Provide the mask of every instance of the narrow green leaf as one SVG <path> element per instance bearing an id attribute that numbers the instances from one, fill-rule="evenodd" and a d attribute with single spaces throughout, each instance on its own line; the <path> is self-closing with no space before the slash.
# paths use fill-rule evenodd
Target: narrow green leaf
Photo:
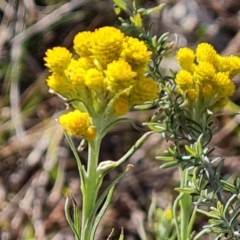
<path id="1" fill-rule="evenodd" d="M 169 168 L 175 166 L 179 164 L 179 161 L 172 161 L 167 163 L 166 163 L 160 166 L 161 169 L 164 169 Z"/>
<path id="2" fill-rule="evenodd" d="M 113 185 L 109 191 L 106 199 L 102 207 L 101 208 L 101 209 L 96 218 L 92 228 L 91 235 L 91 239 L 93 239 L 98 226 L 109 205 L 110 204 L 114 193 L 115 187 L 115 185 Z"/>
<path id="3" fill-rule="evenodd" d="M 73 218 L 74 226 L 78 236 L 82 235 L 81 234 L 80 219 L 79 210 L 76 202 L 74 198 L 71 196 L 73 204 Z"/>
<path id="4" fill-rule="evenodd" d="M 236 193 L 236 189 L 234 185 L 230 183 L 226 182 L 228 181 L 220 180 L 221 183 L 224 190 L 225 190 L 232 193 Z"/>
<path id="5" fill-rule="evenodd" d="M 196 157 L 196 153 L 190 146 L 186 145 L 185 144 L 185 148 L 188 153 L 192 156 Z"/>
<path id="6" fill-rule="evenodd" d="M 210 218 L 211 220 L 211 218 L 216 219 L 222 219 L 220 217 L 215 214 L 214 214 L 210 212 L 205 211 L 201 209 L 197 209 L 197 213 L 198 212 Z"/>
<path id="7" fill-rule="evenodd" d="M 154 158 L 158 159 L 156 160 L 169 161 L 173 161 L 175 158 L 172 156 L 158 156 Z"/>
<path id="8" fill-rule="evenodd" d="M 122 0 L 113 0 L 114 3 L 120 8 L 125 11 L 127 10 L 127 8 L 125 2 Z"/>
<path id="9" fill-rule="evenodd" d="M 146 11 L 146 15 L 148 15 L 152 13 L 159 12 L 163 9 L 166 4 L 162 3 L 164 4 L 160 4 L 160 5 L 153 8 L 147 9 Z"/>
<path id="10" fill-rule="evenodd" d="M 237 194 L 233 194 L 229 199 L 225 205 L 224 208 L 223 212 L 223 216 L 228 216 L 229 207 L 230 207 L 233 202 L 237 199 Z"/>
<path id="11" fill-rule="evenodd" d="M 200 136 L 199 139 L 196 143 L 195 148 L 197 156 L 201 156 L 203 151 L 201 140 Z"/>
<path id="12" fill-rule="evenodd" d="M 190 194 L 192 193 L 196 193 L 198 192 L 194 189 L 192 188 L 188 188 L 187 187 L 183 188 L 175 188 L 176 191 Z"/>
<path id="13" fill-rule="evenodd" d="M 215 177 L 216 182 L 219 182 L 220 181 L 221 171 L 224 164 L 224 159 L 221 159 L 221 160 L 217 166 L 215 170 L 215 175 L 214 173 Z"/>
<path id="14" fill-rule="evenodd" d="M 155 132 L 161 133 L 165 131 L 166 129 L 166 128 L 163 124 L 155 123 L 149 123 L 147 124 L 150 129 Z"/>
<path id="15" fill-rule="evenodd" d="M 139 105 L 134 106 L 134 109 L 139 110 L 148 110 L 148 109 L 153 107 L 155 105 L 152 103 L 145 103 L 147 104 Z"/>
<path id="16" fill-rule="evenodd" d="M 75 239 L 78 240 L 80 240 L 80 236 L 79 236 L 77 231 L 76 230 L 73 222 L 69 213 L 69 197 L 67 197 L 65 202 L 65 206 L 64 208 L 66 219 L 68 223 L 75 235 Z"/>

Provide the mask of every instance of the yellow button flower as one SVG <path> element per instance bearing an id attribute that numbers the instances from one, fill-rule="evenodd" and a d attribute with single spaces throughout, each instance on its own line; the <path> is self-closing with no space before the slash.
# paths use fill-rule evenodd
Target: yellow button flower
<path id="1" fill-rule="evenodd" d="M 122 46 L 124 39 L 124 35 L 119 29 L 112 27 L 103 27 L 99 29 L 98 29 L 92 34 L 92 38 L 90 43 L 91 47 L 92 58 L 97 60 L 103 69 L 104 68 L 105 68 L 107 64 L 119 59 L 120 54 L 122 50 Z"/>
<path id="2" fill-rule="evenodd" d="M 195 67 L 194 60 L 195 56 L 194 51 L 189 48 L 186 47 L 179 49 L 176 57 L 179 64 L 182 68 L 182 69 L 186 70 L 190 72 L 193 72 L 194 70 L 194 65 Z"/>
<path id="3" fill-rule="evenodd" d="M 198 96 L 198 94 L 196 90 L 194 89 L 190 89 L 188 90 L 187 91 L 187 95 L 190 101 L 194 101 Z"/>
<path id="4" fill-rule="evenodd" d="M 74 92 L 74 90 L 73 86 L 69 84 L 65 76 L 53 73 L 53 74 L 48 77 L 46 81 L 48 86 L 49 86 L 52 91 L 61 95 L 64 97 L 68 97 L 69 95 L 70 94 Z"/>
<path id="5" fill-rule="evenodd" d="M 201 62 L 197 65 L 199 66 L 196 66 L 194 74 L 195 81 L 200 82 L 200 83 L 204 81 L 212 81 L 216 72 L 216 71 L 212 64 L 208 62 Z"/>
<path id="6" fill-rule="evenodd" d="M 205 84 L 201 86 L 201 92 L 203 96 L 207 97 L 211 95 L 212 93 L 212 85 L 208 84 Z"/>
<path id="7" fill-rule="evenodd" d="M 147 101 L 153 101 L 158 97 L 159 89 L 158 84 L 151 79 L 144 77 L 145 71 L 150 59 L 152 53 L 148 49 L 145 43 L 136 38 L 126 36 L 117 28 L 105 26 L 92 32 L 87 31 L 79 33 L 74 37 L 74 49 L 78 56 L 71 54 L 66 48 L 57 47 L 47 51 L 45 60 L 47 65 L 53 73 L 47 80 L 48 86 L 55 92 L 63 96 L 71 102 L 72 107 L 83 111 L 88 110 L 95 118 L 99 114 L 104 114 L 104 111 L 111 109 L 116 116 L 124 115 L 133 104 L 141 104 Z M 119 97 L 112 108 L 109 104 L 113 104 L 111 100 L 116 98 L 120 94 L 126 93 L 126 91 L 134 96 Z M 93 132 L 93 129 L 89 129 L 89 134 Z M 67 132 L 73 132 L 71 129 Z"/>
<path id="8" fill-rule="evenodd" d="M 235 90 L 235 86 L 231 79 L 237 74 L 240 73 L 240 58 L 236 56 L 220 56 L 210 44 L 206 43 L 202 43 L 197 46 L 196 50 L 195 59 L 194 58 L 194 53 L 191 49 L 187 48 L 180 49 L 177 54 L 177 59 L 182 68 L 176 76 L 175 78 L 176 86 L 176 91 L 183 96 L 183 98 L 187 97 L 191 101 L 195 101 L 199 109 L 195 111 L 203 111 L 210 109 L 213 111 L 219 111 L 227 102 L 226 98 L 233 94 Z M 191 64 L 195 67 L 189 68 Z"/>
<path id="9" fill-rule="evenodd" d="M 175 80 L 177 84 L 182 90 L 186 90 L 191 88 L 193 84 L 193 77 L 191 73 L 185 70 L 180 70 L 177 74 Z"/>
<path id="10" fill-rule="evenodd" d="M 71 112 L 70 112 L 59 117 L 59 120 L 58 120 L 63 129 L 64 130 L 70 135 L 76 135 L 83 136 L 86 140 L 90 140 L 94 139 L 95 135 L 96 135 L 96 131 L 95 131 L 93 126 L 91 126 L 91 119 L 88 113 L 79 111 L 80 110 L 75 110 Z"/>
<path id="11" fill-rule="evenodd" d="M 92 68 L 88 70 L 85 75 L 85 83 L 88 88 L 93 91 L 103 93 L 103 83 L 104 77 L 103 73 L 95 68 Z"/>
<path id="12" fill-rule="evenodd" d="M 122 60 L 118 60 L 120 61 L 114 61 L 107 65 L 107 69 L 105 72 L 106 76 L 106 80 L 107 84 L 111 91 L 116 92 L 122 91 L 123 90 L 129 87 L 135 83 L 137 81 L 133 78 L 138 74 L 136 72 L 132 71 L 131 65 L 129 65 L 126 61 Z"/>
<path id="13" fill-rule="evenodd" d="M 125 92 L 121 94 L 115 101 L 113 105 L 113 112 L 116 116 L 120 116 L 125 114 L 129 111 L 130 105 L 129 99 L 128 101 L 129 95 Z"/>
<path id="14" fill-rule="evenodd" d="M 213 46 L 207 43 L 202 43 L 198 45 L 196 49 L 196 55 L 198 62 L 204 61 L 202 62 L 208 62 L 214 66 L 216 65 L 217 59 L 217 53 L 213 47 Z"/>
<path id="15" fill-rule="evenodd" d="M 92 39 L 92 37 L 93 33 L 89 31 L 83 31 L 85 32 L 81 32 L 76 35 L 73 41 L 74 45 L 74 49 L 79 56 L 82 57 L 87 57 L 91 55 L 93 53 L 90 50 Z"/>
<path id="16" fill-rule="evenodd" d="M 121 58 L 128 62 L 133 68 L 134 69 L 139 67 L 141 68 L 145 66 L 149 63 L 152 52 L 148 51 L 147 47 L 144 42 L 137 39 L 138 38 L 126 37 L 126 41 L 123 44 L 123 50 L 121 53 Z"/>
<path id="17" fill-rule="evenodd" d="M 236 75 L 240 73 L 240 57 L 235 56 L 231 56 L 229 57 L 230 67 L 231 65 L 229 72 L 230 77 L 232 78 Z"/>
<path id="18" fill-rule="evenodd" d="M 52 49 L 48 49 L 46 53 L 46 57 L 44 59 L 46 62 L 45 66 L 46 66 L 51 70 L 49 71 L 55 72 L 61 74 L 63 73 L 66 67 L 67 67 L 71 60 L 72 55 L 66 48 L 62 47 L 55 47 Z"/>
<path id="19" fill-rule="evenodd" d="M 158 97 L 159 91 L 159 84 L 152 79 L 151 78 L 147 78 L 143 76 L 138 82 L 136 86 L 133 89 L 132 87 L 132 91 L 130 95 L 130 100 L 132 103 L 133 104 L 142 104 L 145 102 L 149 101 L 153 101 Z"/>
<path id="20" fill-rule="evenodd" d="M 85 78 L 86 70 L 82 68 L 81 64 L 79 60 L 72 59 L 72 60 L 65 71 L 65 75 L 66 75 L 68 79 L 71 84 L 79 87 L 80 84 L 80 86 L 84 84 Z"/>
<path id="21" fill-rule="evenodd" d="M 230 60 L 228 56 L 225 56 L 217 55 L 217 61 L 216 68 L 218 72 L 229 72 L 229 71 L 231 67 L 230 61 L 228 60 Z"/>

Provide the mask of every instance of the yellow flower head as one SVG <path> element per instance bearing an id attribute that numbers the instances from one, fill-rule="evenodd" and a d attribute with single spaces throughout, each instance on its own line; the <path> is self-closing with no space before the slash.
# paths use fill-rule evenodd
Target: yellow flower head
<path id="1" fill-rule="evenodd" d="M 195 80 L 199 82 L 208 81 L 212 81 L 213 78 L 216 72 L 216 71 L 212 64 L 208 62 L 200 62 L 196 68 L 195 69 L 194 76 Z"/>
<path id="2" fill-rule="evenodd" d="M 164 212 L 165 218 L 168 220 L 172 220 L 173 218 L 173 211 L 171 207 L 167 207 Z"/>
<path id="3" fill-rule="evenodd" d="M 179 64 L 182 68 L 182 69 L 186 70 L 190 72 L 193 72 L 194 68 L 194 60 L 195 56 L 194 51 L 189 48 L 185 47 L 178 50 L 177 55 L 176 57 Z"/>
<path id="4" fill-rule="evenodd" d="M 47 65 L 53 73 L 47 80 L 48 86 L 54 91 L 62 95 L 68 100 L 75 100 L 70 103 L 74 108 L 85 111 L 87 106 L 87 108 L 95 117 L 107 111 L 112 107 L 112 113 L 117 116 L 125 114 L 133 104 L 142 103 L 155 100 L 158 96 L 159 91 L 158 84 L 151 79 L 143 76 L 150 59 L 151 54 L 144 42 L 132 37 L 125 36 L 119 29 L 112 27 L 103 27 L 92 32 L 86 31 L 77 34 L 74 39 L 74 49 L 78 56 L 73 56 L 66 48 L 57 47 L 47 51 L 45 60 Z M 69 133 L 74 132 L 71 124 L 66 125 Z M 90 135 L 94 132 L 94 128 L 87 128 Z M 61 117 L 60 122 L 67 118 Z M 88 135 L 81 132 L 84 137 Z M 115 103 L 110 100 L 116 99 Z"/>
<path id="5" fill-rule="evenodd" d="M 201 93 L 204 94 L 202 95 L 207 97 L 210 96 L 212 93 L 212 85 L 208 84 L 204 84 L 203 86 L 202 84 L 201 91 Z"/>
<path id="6" fill-rule="evenodd" d="M 82 57 L 78 59 L 78 65 L 79 67 L 85 69 L 83 70 L 88 70 L 88 69 L 96 67 L 93 62 L 91 58 L 87 57 Z"/>
<path id="7" fill-rule="evenodd" d="M 187 95 L 189 100 L 192 101 L 193 101 L 197 98 L 198 94 L 196 90 L 194 89 L 191 89 L 187 90 Z"/>
<path id="8" fill-rule="evenodd" d="M 64 130 L 70 135 L 76 135 L 83 136 L 86 140 L 90 140 L 94 139 L 95 135 L 96 135 L 96 131 L 95 131 L 93 126 L 91 126 L 91 119 L 88 113 L 79 111 L 80 110 L 75 110 L 71 112 L 70 112 L 59 117 L 59 120 L 58 120 L 63 129 Z"/>
<path id="9" fill-rule="evenodd" d="M 107 69 L 105 72 L 106 76 L 106 80 L 107 84 L 112 91 L 115 92 L 121 91 L 129 87 L 135 83 L 134 77 L 136 77 L 137 73 L 133 71 L 132 70 L 131 65 L 129 65 L 126 61 L 122 60 L 118 60 L 120 61 L 114 61 L 107 65 Z"/>
<path id="10" fill-rule="evenodd" d="M 92 41 L 92 37 L 93 33 L 89 31 L 83 31 L 85 32 L 81 32 L 76 35 L 73 41 L 74 45 L 74 49 L 79 56 L 82 57 L 87 57 L 91 55 L 92 54 L 90 50 L 91 45 L 90 45 Z"/>
<path id="11" fill-rule="evenodd" d="M 191 88 L 193 84 L 193 77 L 191 73 L 185 70 L 180 70 L 177 74 L 175 80 L 177 84 L 182 90 L 186 90 Z"/>
<path id="12" fill-rule="evenodd" d="M 103 83 L 104 77 L 103 73 L 95 68 L 91 68 L 86 72 L 85 79 L 85 83 L 87 87 L 91 90 L 95 91 L 96 92 L 103 92 Z"/>
<path id="13" fill-rule="evenodd" d="M 130 100 L 132 104 L 142 104 L 145 102 L 149 101 L 153 101 L 158 97 L 159 91 L 159 84 L 152 79 L 143 76 L 137 83 L 137 84 L 132 90 L 130 97 L 131 100 Z"/>
<path id="14" fill-rule="evenodd" d="M 221 87 L 223 88 L 227 86 L 225 85 L 228 85 L 231 81 L 229 77 L 228 73 L 224 72 L 219 72 L 215 74 L 214 79 L 214 83 L 217 87 Z"/>
<path id="15" fill-rule="evenodd" d="M 47 85 L 48 85 L 50 89 L 57 93 L 58 93 L 64 97 L 67 97 L 69 93 L 73 92 L 74 90 L 72 86 L 68 84 L 68 82 L 64 76 L 57 74 L 54 73 L 48 77 L 46 81 L 47 81 Z"/>
<path id="16" fill-rule="evenodd" d="M 229 71 L 231 68 L 230 60 L 229 56 L 225 56 L 217 55 L 217 61 L 216 68 L 218 72 L 229 72 Z"/>
<path id="17" fill-rule="evenodd" d="M 46 62 L 45 66 L 46 66 L 51 70 L 49 71 L 55 72 L 61 74 L 63 73 L 66 67 L 67 67 L 71 60 L 72 55 L 71 54 L 66 48 L 62 47 L 55 47 L 52 49 L 48 49 L 46 53 L 46 57 L 44 59 Z"/>
<path id="18" fill-rule="evenodd" d="M 128 99 L 129 97 L 128 93 L 124 92 L 115 100 L 115 101 L 113 105 L 113 112 L 116 116 L 120 116 L 125 114 L 129 111 L 130 105 L 130 103 Z"/>
<path id="19" fill-rule="evenodd" d="M 142 68 L 148 64 L 149 63 L 152 52 L 148 51 L 147 47 L 144 42 L 137 39 L 138 38 L 126 37 L 126 41 L 123 44 L 123 50 L 121 53 L 121 58 L 128 62 L 132 67 L 133 69 L 138 68 Z"/>
<path id="20" fill-rule="evenodd" d="M 86 140 L 90 141 L 95 139 L 96 133 L 96 127 L 94 126 L 90 126 L 84 134 L 83 136 Z"/>
<path id="21" fill-rule="evenodd" d="M 188 48 L 183 48 L 179 50 L 176 57 L 182 68 L 176 76 L 175 78 L 176 86 L 176 91 L 181 94 L 184 98 L 187 97 L 190 101 L 194 101 L 197 107 L 196 111 L 205 111 L 210 108 L 213 111 L 219 111 L 223 106 L 227 104 L 227 98 L 233 94 L 235 90 L 235 86 L 231 79 L 237 74 L 240 73 L 240 58 L 235 56 L 228 56 L 228 57 L 219 55 L 211 45 L 207 43 L 202 43 L 197 46 L 195 56 L 193 51 Z"/>
<path id="22" fill-rule="evenodd" d="M 229 57 L 230 67 L 231 65 L 229 72 L 230 77 L 232 78 L 236 75 L 240 73 L 240 57 L 235 56 L 231 56 Z"/>
<path id="23" fill-rule="evenodd" d="M 219 72 L 215 75 L 214 79 L 214 83 L 216 86 L 216 90 L 218 94 L 219 98 L 229 97 L 230 96 L 234 93 L 235 89 L 235 85 L 234 84 L 230 79 L 228 75 L 228 73 L 223 72 Z"/>
<path id="24" fill-rule="evenodd" d="M 76 86 L 77 85 L 78 87 L 84 84 L 86 71 L 82 66 L 80 60 L 78 60 L 72 59 L 72 60 L 65 71 L 65 74 L 71 84 Z"/>
<path id="25" fill-rule="evenodd" d="M 198 45 L 196 49 L 196 55 L 198 62 L 207 62 L 215 66 L 217 61 L 217 53 L 213 47 L 213 46 L 207 43 L 202 43 Z"/>
<path id="26" fill-rule="evenodd" d="M 119 29 L 112 27 L 102 27 L 102 28 L 95 30 L 96 31 L 92 34 L 91 43 L 90 41 L 91 48 L 90 50 L 92 54 L 92 58 L 97 60 L 104 69 L 108 63 L 110 63 L 115 60 L 119 59 L 120 54 L 122 50 L 122 46 L 124 39 L 124 35 Z"/>

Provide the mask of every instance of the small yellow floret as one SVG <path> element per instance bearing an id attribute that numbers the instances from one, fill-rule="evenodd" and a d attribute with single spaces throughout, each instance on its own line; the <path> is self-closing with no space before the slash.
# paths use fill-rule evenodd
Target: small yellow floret
<path id="1" fill-rule="evenodd" d="M 230 78 L 232 78 L 236 75 L 240 73 L 240 57 L 234 56 L 220 56 L 219 54 L 218 59 L 217 70 L 220 72 L 226 72 L 228 73 Z"/>
<path id="2" fill-rule="evenodd" d="M 90 141 L 95 139 L 96 134 L 97 130 L 96 132 L 96 127 L 94 126 L 90 126 L 87 130 L 83 135 L 83 136 L 86 140 Z"/>
<path id="3" fill-rule="evenodd" d="M 46 66 L 51 70 L 49 71 L 55 72 L 61 74 L 63 73 L 66 67 L 67 67 L 71 60 L 72 55 L 71 54 L 66 48 L 62 47 L 55 47 L 52 49 L 48 49 L 46 52 L 46 56 L 44 59 L 46 62 L 45 66 Z"/>
<path id="4" fill-rule="evenodd" d="M 89 140 L 89 134 L 91 135 L 91 139 L 93 138 L 94 132 L 91 125 L 91 120 L 89 114 L 85 112 L 82 112 L 78 110 L 73 110 L 75 111 L 70 112 L 59 117 L 59 120 L 58 120 L 63 129 L 64 130 L 70 135 L 77 135 L 85 137 L 85 134 Z M 89 133 L 93 132 L 92 133 L 92 134 Z"/>
<path id="5" fill-rule="evenodd" d="M 113 112 L 116 116 L 120 116 L 125 114 L 129 111 L 130 105 L 128 98 L 128 94 L 126 93 L 122 93 L 115 101 L 113 105 Z"/>
<path id="6" fill-rule="evenodd" d="M 103 90 L 103 81 L 104 77 L 102 72 L 101 72 L 95 68 L 90 68 L 86 73 L 85 78 L 85 82 L 86 86 L 88 86 L 90 90 L 92 90 L 98 92 L 102 92 Z"/>
<path id="7" fill-rule="evenodd" d="M 144 77 L 140 78 L 136 86 L 134 87 L 132 92 L 130 96 L 132 104 L 142 104 L 145 102 L 149 101 L 153 101 L 158 97 L 159 93 L 159 84 L 152 79 L 151 78 L 147 78 L 143 76 Z"/>
<path id="8" fill-rule="evenodd" d="M 76 86 L 83 85 L 85 80 L 85 78 L 86 70 L 82 68 L 82 67 L 79 60 L 72 59 L 72 60 L 68 66 L 69 67 L 65 70 L 65 74 L 68 78 L 69 82 L 74 85 Z"/>
<path id="9" fill-rule="evenodd" d="M 229 77 L 228 73 L 224 72 L 219 72 L 215 74 L 214 79 L 214 85 L 215 83 L 218 87 L 222 87 L 223 88 L 227 86 L 231 81 Z"/>
<path id="10" fill-rule="evenodd" d="M 179 49 L 176 57 L 179 64 L 182 68 L 182 69 L 186 70 L 190 72 L 193 72 L 194 68 L 194 60 L 195 56 L 194 51 L 189 48 L 186 47 Z"/>
<path id="11" fill-rule="evenodd" d="M 232 78 L 236 75 L 240 73 L 240 57 L 235 56 L 231 56 L 229 57 L 230 67 L 231 65 L 229 72 L 230 77 Z"/>
<path id="12" fill-rule="evenodd" d="M 193 84 L 193 77 L 190 72 L 189 72 L 185 70 L 180 70 L 177 74 L 175 80 L 175 81 L 179 87 L 183 90 L 186 90 L 191 88 Z"/>
<path id="13" fill-rule="evenodd" d="M 188 90 L 187 91 L 187 95 L 190 101 L 192 101 L 196 99 L 198 95 L 197 91 L 194 89 L 190 89 Z"/>
<path id="14" fill-rule="evenodd" d="M 91 46 L 92 58 L 97 60 L 104 69 L 108 63 L 110 63 L 115 60 L 119 59 L 120 54 L 122 50 L 122 46 L 124 39 L 124 35 L 119 29 L 112 27 L 107 27 L 109 26 L 95 30 L 95 31 L 92 36 Z"/>
<path id="15" fill-rule="evenodd" d="M 164 212 L 165 214 L 166 219 L 168 220 L 172 220 L 173 218 L 173 213 L 172 208 L 168 207 L 169 208 L 166 208 Z"/>
<path id="16" fill-rule="evenodd" d="M 64 97 L 67 97 L 68 93 L 70 93 L 74 91 L 73 87 L 70 85 L 69 84 L 65 77 L 61 75 L 53 73 L 53 74 L 48 77 L 46 81 L 47 83 L 47 84 L 52 91 L 61 95 Z"/>
<path id="17" fill-rule="evenodd" d="M 198 66 L 196 66 L 194 74 L 194 79 L 197 79 L 195 80 L 201 82 L 206 81 L 212 81 L 213 78 L 216 72 L 216 71 L 212 64 L 208 62 L 200 62 Z"/>
<path id="18" fill-rule="evenodd" d="M 198 62 L 204 61 L 202 62 L 208 62 L 215 66 L 217 61 L 217 53 L 213 47 L 213 46 L 207 43 L 202 43 L 198 45 L 196 49 L 196 55 Z"/>
<path id="19" fill-rule="evenodd" d="M 122 58 L 130 64 L 134 69 L 139 67 L 143 67 L 147 65 L 149 63 L 152 52 L 148 51 L 147 47 L 144 42 L 137 39 L 138 38 L 126 37 L 126 41 L 123 44 L 123 50 L 121 53 L 121 58 Z"/>
<path id="20" fill-rule="evenodd" d="M 108 63 L 107 69 L 105 72 L 107 79 L 106 77 L 107 84 L 112 91 L 115 92 L 121 91 L 129 87 L 135 83 L 137 81 L 133 78 L 136 77 L 137 73 L 133 71 L 132 70 L 131 66 L 125 61 L 124 60 L 120 60 L 118 61 L 114 61 L 109 64 Z"/>
<path id="21" fill-rule="evenodd" d="M 78 66 L 84 69 L 84 70 L 88 70 L 88 69 L 96 67 L 93 62 L 91 58 L 87 57 L 82 57 L 78 59 Z"/>
<path id="22" fill-rule="evenodd" d="M 74 45 L 74 48 L 77 54 L 81 57 L 87 57 L 91 55 L 93 53 L 90 51 L 92 39 L 92 35 L 93 33 L 89 31 L 83 31 L 85 32 L 81 32 L 76 35 L 73 41 Z"/>
<path id="23" fill-rule="evenodd" d="M 212 85 L 210 84 L 205 84 L 201 87 L 201 91 L 203 95 L 204 96 L 210 96 L 212 93 Z"/>

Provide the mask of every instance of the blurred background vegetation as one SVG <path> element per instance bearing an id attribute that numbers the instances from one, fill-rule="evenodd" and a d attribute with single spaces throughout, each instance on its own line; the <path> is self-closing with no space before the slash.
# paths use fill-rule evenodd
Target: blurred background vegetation
<path id="1" fill-rule="evenodd" d="M 119 26 L 119 21 L 113 10 L 113 4 L 111 0 L 0 0 L 0 161 L 0 239 L 7 240 L 39 239 L 72 240 L 73 236 L 65 220 L 64 213 L 64 203 L 66 194 L 70 191 L 77 203 L 81 203 L 78 175 L 74 159 L 61 130 L 55 120 L 65 108 L 64 101 L 56 96 L 49 94 L 45 81 L 48 73 L 44 66 L 43 58 L 47 49 L 56 46 L 63 46 L 71 50 L 73 37 L 80 31 L 88 30 L 92 31 L 97 28 L 108 25 Z M 123 226 L 126 240 L 146 239 L 144 229 L 151 234 L 152 230 L 147 221 L 147 213 L 152 200 L 152 193 L 155 193 L 157 207 L 165 208 L 172 200 L 174 193 L 171 188 L 177 185 L 178 177 L 174 169 L 159 170 L 160 163 L 154 160 L 154 156 L 159 155 L 168 144 L 159 135 L 155 134 L 127 161 L 135 166 L 125 178 L 118 185 L 113 202 L 102 222 L 98 234 L 98 240 L 106 239 L 114 227 L 116 239 Z M 239 54 L 240 50 L 240 2 L 235 0 L 138 0 L 137 4 L 146 8 L 155 6 L 161 3 L 166 3 L 165 8 L 161 14 L 154 13 L 146 22 L 147 27 L 153 22 L 156 34 L 160 35 L 166 32 L 170 32 L 170 40 L 176 32 L 180 38 L 176 48 L 184 46 L 194 47 L 197 43 L 206 41 L 214 45 L 216 49 L 224 55 Z M 215 155 L 226 156 L 226 171 L 240 175 L 239 162 L 240 120 L 238 115 L 239 109 L 239 76 L 235 81 L 237 89 L 230 105 L 226 108 L 224 117 L 219 118 L 220 128 L 210 144 L 216 147 Z M 115 160 L 122 156 L 138 138 L 142 133 L 137 131 L 130 126 L 122 124 L 112 130 L 103 142 L 100 160 Z M 132 110 L 129 114 L 139 125 L 150 118 L 154 114 L 153 110 L 138 112 Z M 166 57 L 162 64 L 162 70 L 170 68 L 177 70 L 174 53 Z M 107 176 L 105 180 L 106 184 L 122 170 L 123 166 Z M 82 151 L 81 156 L 86 160 L 86 152 Z M 76 146 L 80 140 L 75 138 Z M 203 220 L 199 218 L 199 224 L 198 228 Z M 156 239 L 152 233 L 152 239 Z M 131 0 L 126 1 L 131 4 Z"/>

